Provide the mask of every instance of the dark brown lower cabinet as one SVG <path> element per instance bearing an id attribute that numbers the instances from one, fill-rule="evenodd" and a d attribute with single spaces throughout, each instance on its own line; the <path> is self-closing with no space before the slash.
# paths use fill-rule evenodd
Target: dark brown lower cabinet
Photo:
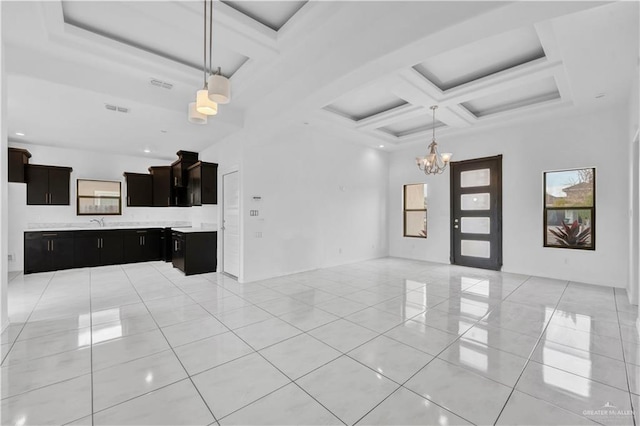
<path id="1" fill-rule="evenodd" d="M 173 248 L 172 253 L 172 262 L 174 267 L 179 269 L 187 275 L 211 272 L 215 272 L 217 267 L 217 232 L 213 231 L 207 232 L 182 232 L 173 230 L 172 235 Z"/>
<path id="2" fill-rule="evenodd" d="M 161 237 L 165 230 L 158 228 L 120 230 L 116 229 L 38 232 L 24 232 L 24 270 L 25 274 L 74 268 L 109 265 L 158 260 L 162 259 L 163 241 Z"/>
<path id="3" fill-rule="evenodd" d="M 26 232 L 24 239 L 24 272 L 28 273 L 52 271 L 56 270 L 69 269 L 74 267 L 74 240 L 72 232 L 62 231 L 64 232 Z"/>
<path id="4" fill-rule="evenodd" d="M 141 262 L 146 261 L 161 260 L 161 229 L 138 229 L 136 230 L 129 230 L 123 231 L 123 239 L 124 263 Z"/>
<path id="5" fill-rule="evenodd" d="M 117 230 L 109 230 L 105 231 L 76 231 L 74 237 L 74 267 L 84 267 L 119 264 L 123 262 L 123 240 L 121 231 Z"/>

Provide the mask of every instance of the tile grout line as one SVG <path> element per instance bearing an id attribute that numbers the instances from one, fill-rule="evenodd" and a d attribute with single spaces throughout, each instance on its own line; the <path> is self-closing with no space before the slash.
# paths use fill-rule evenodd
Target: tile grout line
<path id="1" fill-rule="evenodd" d="M 214 422 L 219 424 L 218 420 L 211 409 L 199 390 L 193 381 L 189 373 L 181 360 L 168 340 L 162 329 L 149 309 L 146 303 L 141 296 L 124 267 L 121 266 L 122 269 L 129 282 L 134 289 L 135 292 L 137 293 L 146 309 L 161 333 L 167 344 L 182 367 L 192 385 L 200 397 L 205 406 L 214 419 Z M 152 269 L 159 271 L 151 264 Z M 171 280 L 170 281 L 173 285 L 177 287 Z"/>
<path id="2" fill-rule="evenodd" d="M 437 357 L 454 344 L 460 340 L 473 326 L 472 326 L 463 333 L 457 336 L 452 342 L 447 345 L 426 364 L 418 370 L 403 382 L 400 384 L 399 388 L 386 397 L 367 412 L 354 423 L 357 423 L 363 419 L 392 395 L 399 389 L 403 388 L 423 398 L 472 424 L 474 423 L 459 414 L 443 406 L 428 398 L 426 398 L 422 395 L 405 386 L 409 381 L 427 367 L 434 359 L 439 359 L 445 362 L 448 362 Z M 506 295 L 501 301 L 503 301 L 507 298 L 521 286 L 531 278 L 530 276 L 513 290 Z M 488 316 L 491 312 L 497 308 L 497 307 L 491 309 L 478 320 L 474 324 L 474 326 L 478 324 L 484 318 Z M 497 383 L 501 383 L 487 377 L 482 376 Z M 404 343 L 390 337 L 388 337 L 400 343 Z M 440 303 L 444 303 L 451 298 L 448 298 Z M 468 371 L 465 367 L 457 366 Z M 413 348 L 419 350 L 421 349 L 415 348 Z M 414 346 L 406 345 L 412 347 Z M 471 373 L 478 374 L 473 372 Z"/>
<path id="3" fill-rule="evenodd" d="M 46 285 L 43 289 L 27 318 L 24 322 L 20 330 L 11 344 L 11 345 L 5 356 L 1 360 L 0 365 L 4 366 L 4 363 L 13 349 L 14 345 L 15 345 L 34 312 L 41 300 L 44 294 L 52 282 L 56 272 L 53 272 Z"/>
<path id="4" fill-rule="evenodd" d="M 630 385 L 629 374 L 624 347 L 624 341 L 622 337 L 622 331 L 620 323 L 620 312 L 618 308 L 618 300 L 617 300 L 615 288 L 613 289 L 614 297 L 614 303 L 616 307 L 616 316 L 618 320 L 618 329 L 620 337 L 620 341 L 622 348 L 622 353 L 623 363 L 625 370 L 625 376 L 629 398 L 633 423 L 635 426 L 637 423 L 635 413 L 634 411 L 633 398 Z"/>
<path id="5" fill-rule="evenodd" d="M 88 268 L 89 278 L 89 321 L 90 343 L 89 347 L 90 353 L 90 375 L 91 391 L 90 395 L 91 401 L 91 425 L 94 426 L 94 375 L 93 352 L 93 320 L 92 297 L 92 268 Z"/>
<path id="6" fill-rule="evenodd" d="M 335 417 L 342 422 L 346 424 L 342 419 L 330 410 L 323 404 L 310 394 L 276 366 L 262 354 L 251 345 L 239 336 L 231 329 L 221 322 L 225 327 L 229 328 L 229 331 L 251 348 L 254 352 L 253 353 L 257 354 L 264 360 L 272 366 L 281 373 L 285 377 L 290 381 L 284 385 L 253 401 L 224 416 L 219 420 L 221 420 L 244 408 L 275 392 L 292 383 L 293 383 L 315 401 L 324 408 Z M 299 329 L 301 333 L 284 340 L 288 340 L 306 333 L 305 331 Z M 208 371 L 218 367 L 223 364 L 212 367 L 206 370 L 196 373 L 201 375 L 204 371 Z M 170 279 L 154 266 L 154 267 L 160 274 L 164 276 L 168 279 L 175 285 Z M 250 353 L 245 355 L 237 358 L 233 360 L 227 362 L 231 362 L 244 357 L 251 355 Z M 178 288 L 185 293 L 185 295 L 193 300 L 182 288 Z M 215 315 L 209 313 L 215 318 L 219 321 Z M 200 392 L 198 389 L 194 383 L 194 385 L 200 394 Z M 216 283 L 210 282 L 214 285 L 218 285 Z M 219 422 L 216 418 L 216 420 L 219 425 Z M 195 303 L 200 306 L 198 302 Z M 282 342 L 278 342 L 274 344 L 281 343 Z M 294 328 L 298 328 L 292 325 Z M 176 357 L 180 358 L 176 354 Z M 187 372 L 188 376 L 190 374 Z M 276 318 L 278 317 L 273 316 Z M 241 328 L 243 327 L 238 327 Z M 267 347 L 263 348 L 264 349 Z M 204 397 L 203 400 L 204 402 Z"/>
<path id="7" fill-rule="evenodd" d="M 553 311 L 539 336 L 538 337 L 536 343 L 533 347 L 526 361 L 505 402 L 496 419 L 493 423 L 494 426 L 496 425 L 508 403 L 516 389 L 517 385 L 519 382 L 527 367 L 532 360 L 533 354 L 540 343 L 552 319 L 555 314 L 560 303 L 569 285 L 569 281 L 566 281 L 563 291 L 555 305 Z M 570 411 L 562 407 L 557 406 L 554 404 L 550 404 L 564 410 L 570 412 Z M 531 395 L 533 397 L 540 400 L 542 399 L 538 398 Z M 548 402 L 549 401 L 541 400 L 544 402 Z"/>

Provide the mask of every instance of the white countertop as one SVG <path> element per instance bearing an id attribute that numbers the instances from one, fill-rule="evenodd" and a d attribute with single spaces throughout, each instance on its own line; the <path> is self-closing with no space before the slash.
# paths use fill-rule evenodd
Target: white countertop
<path id="1" fill-rule="evenodd" d="M 184 227 L 185 228 L 177 227 L 172 227 L 171 229 L 178 232 L 183 233 L 193 233 L 212 232 L 216 232 L 219 230 L 215 228 L 199 227 L 188 228 Z"/>

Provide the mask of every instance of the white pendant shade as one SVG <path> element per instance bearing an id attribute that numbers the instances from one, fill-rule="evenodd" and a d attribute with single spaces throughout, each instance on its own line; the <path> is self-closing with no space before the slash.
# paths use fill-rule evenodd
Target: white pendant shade
<path id="1" fill-rule="evenodd" d="M 197 103 L 193 102 L 189 104 L 188 109 L 188 120 L 190 123 L 197 124 L 206 124 L 208 119 L 206 115 L 199 113 L 196 108 L 196 104 Z"/>
<path id="2" fill-rule="evenodd" d="M 206 89 L 202 89 L 197 91 L 196 102 L 196 110 L 200 113 L 208 116 L 212 115 L 216 115 L 218 111 L 217 103 L 209 99 L 208 90 Z"/>
<path id="3" fill-rule="evenodd" d="M 230 102 L 230 89 L 231 87 L 229 79 L 220 74 L 213 74 L 208 79 L 208 86 L 209 90 L 208 95 L 210 100 L 220 104 L 226 104 Z"/>

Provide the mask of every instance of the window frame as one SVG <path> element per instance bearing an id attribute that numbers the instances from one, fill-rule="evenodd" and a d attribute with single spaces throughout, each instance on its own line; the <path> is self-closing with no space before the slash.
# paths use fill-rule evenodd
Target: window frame
<path id="1" fill-rule="evenodd" d="M 427 220 L 427 214 L 426 195 L 425 198 L 424 208 L 420 209 L 408 209 L 406 204 L 407 198 L 407 188 L 411 186 L 418 185 L 423 185 L 423 192 L 426 192 L 425 189 L 427 185 L 426 183 L 415 183 L 411 184 L 407 184 L 403 185 L 403 199 L 402 203 L 403 211 L 403 238 L 420 238 L 425 239 L 428 237 Z M 424 212 L 425 227 L 424 228 L 424 235 L 407 235 L 407 212 Z"/>
<path id="2" fill-rule="evenodd" d="M 111 216 L 122 215 L 122 181 L 111 181 L 95 179 L 76 179 L 76 212 L 77 216 Z M 92 196 L 80 195 L 79 187 L 81 181 L 86 182 L 101 182 L 118 183 L 119 193 L 120 195 L 118 197 L 112 196 Z M 86 213 L 82 213 L 80 210 L 80 199 L 109 199 L 118 200 L 118 211 L 113 213 L 96 212 Z"/>
<path id="3" fill-rule="evenodd" d="M 549 248 L 570 249 L 596 251 L 596 167 L 580 167 L 578 168 L 565 169 L 546 171 L 543 172 L 543 231 L 543 248 Z M 593 198 L 591 206 L 569 206 L 547 207 L 547 174 L 552 173 L 565 172 L 581 170 L 585 170 L 591 168 L 593 176 Z M 586 210 L 590 211 L 591 218 L 591 222 L 590 226 L 591 230 L 591 245 L 586 247 L 576 246 L 566 246 L 555 244 L 551 244 L 548 240 L 548 211 L 565 211 L 567 210 Z"/>

